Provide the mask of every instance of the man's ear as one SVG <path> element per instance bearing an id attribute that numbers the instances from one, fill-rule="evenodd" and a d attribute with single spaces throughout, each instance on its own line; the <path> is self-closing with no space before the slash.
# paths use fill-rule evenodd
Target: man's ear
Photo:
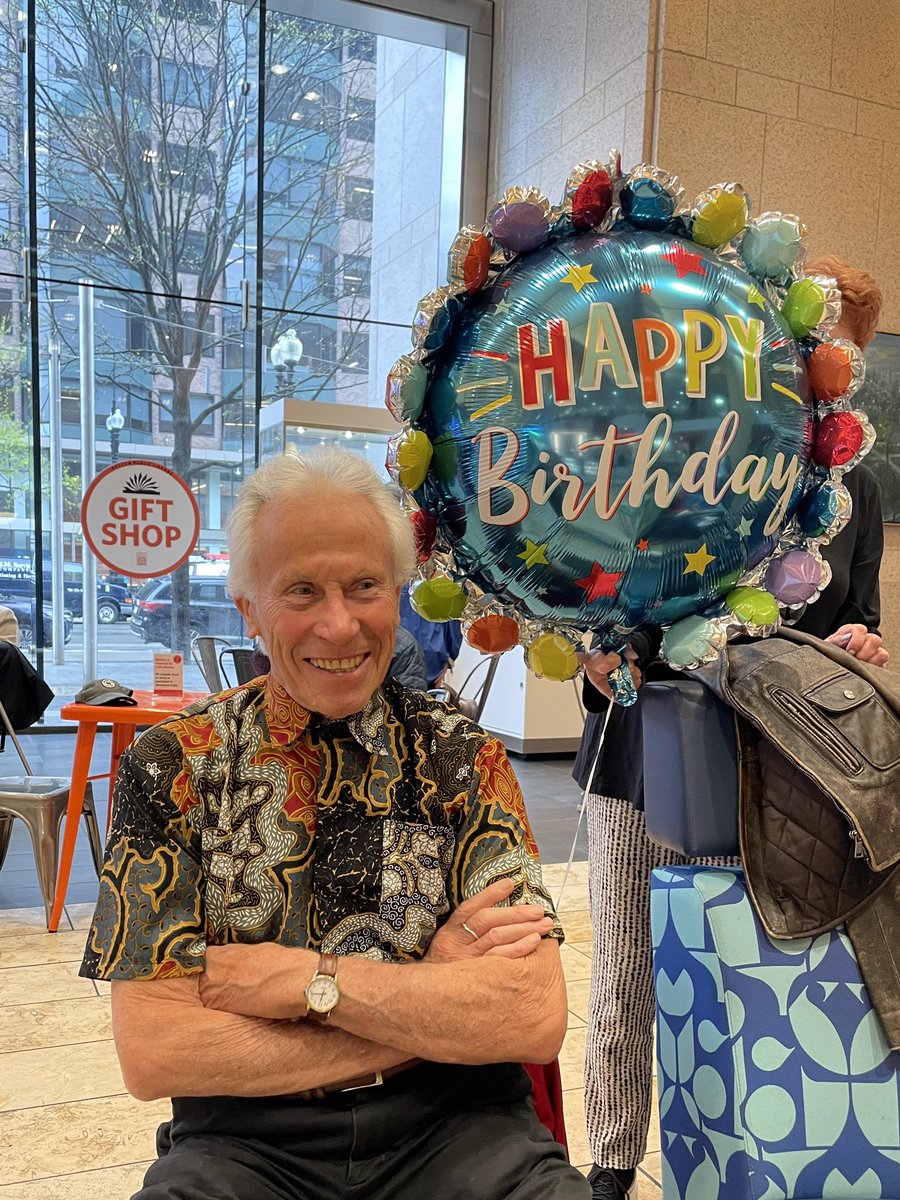
<path id="1" fill-rule="evenodd" d="M 246 627 L 246 632 L 249 637 L 256 637 L 260 634 L 252 610 L 252 602 L 251 598 L 243 596 L 234 596 L 232 599 L 242 617 Z"/>

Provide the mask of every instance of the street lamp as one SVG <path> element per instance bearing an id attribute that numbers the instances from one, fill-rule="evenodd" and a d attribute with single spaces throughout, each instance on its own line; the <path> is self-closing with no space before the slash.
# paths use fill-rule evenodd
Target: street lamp
<path id="1" fill-rule="evenodd" d="M 287 391 L 293 386 L 293 370 L 300 365 L 303 352 L 303 344 L 298 336 L 295 328 L 289 328 L 275 341 L 270 350 L 270 358 L 277 377 L 277 391 Z"/>
<path id="2" fill-rule="evenodd" d="M 110 460 L 112 465 L 118 461 L 120 436 L 125 424 L 125 418 L 119 409 L 118 402 L 114 401 L 111 411 L 105 422 L 110 441 Z"/>

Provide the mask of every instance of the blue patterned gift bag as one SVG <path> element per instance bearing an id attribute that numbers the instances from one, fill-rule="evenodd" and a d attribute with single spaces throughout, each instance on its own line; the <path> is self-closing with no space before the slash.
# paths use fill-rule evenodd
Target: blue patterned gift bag
<path id="1" fill-rule="evenodd" d="M 776 943 L 766 936 L 750 904 L 742 871 L 737 868 L 672 867 L 654 871 L 651 894 L 657 1007 L 657 1055 L 664 1200 L 900 1200 L 900 1053 L 891 1052 L 869 1001 L 850 942 L 842 928 L 816 937 Z"/>

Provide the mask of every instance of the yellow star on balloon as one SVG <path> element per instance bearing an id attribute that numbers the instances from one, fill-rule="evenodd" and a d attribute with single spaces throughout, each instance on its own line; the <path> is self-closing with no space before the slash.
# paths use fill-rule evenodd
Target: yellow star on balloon
<path id="1" fill-rule="evenodd" d="M 539 545 L 526 538 L 526 549 L 516 556 L 525 561 L 526 567 L 529 569 L 535 565 L 540 564 L 549 565 L 545 553 L 547 545 L 546 542 Z"/>
<path id="2" fill-rule="evenodd" d="M 598 282 L 592 273 L 592 268 L 590 264 L 580 266 L 575 264 L 570 264 L 567 273 L 562 277 L 561 282 L 571 284 L 578 293 L 588 283 Z"/>
<path id="3" fill-rule="evenodd" d="M 708 566 L 717 557 L 708 553 L 707 546 L 705 542 L 698 550 L 692 553 L 684 553 L 687 565 L 683 573 L 686 574 L 694 572 L 701 576 L 703 576 Z"/>
<path id="4" fill-rule="evenodd" d="M 747 294 L 747 300 L 748 304 L 755 305 L 765 311 L 765 299 L 763 295 L 755 285 L 749 284 Z"/>

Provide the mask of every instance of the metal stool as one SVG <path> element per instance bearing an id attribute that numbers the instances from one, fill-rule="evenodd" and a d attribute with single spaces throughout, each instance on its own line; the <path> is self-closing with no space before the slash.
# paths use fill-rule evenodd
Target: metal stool
<path id="1" fill-rule="evenodd" d="M 24 777 L 0 777 L 0 870 L 5 860 L 11 836 L 13 819 L 17 817 L 24 821 L 31 837 L 38 876 L 49 925 L 49 919 L 55 895 L 59 854 L 59 830 L 67 809 L 71 781 L 67 778 L 34 776 L 4 707 L 0 702 L 0 718 L 18 753 L 26 772 Z M 85 789 L 82 812 L 89 839 L 93 862 L 99 877 L 102 861 L 102 849 L 91 787 L 89 782 Z"/>

